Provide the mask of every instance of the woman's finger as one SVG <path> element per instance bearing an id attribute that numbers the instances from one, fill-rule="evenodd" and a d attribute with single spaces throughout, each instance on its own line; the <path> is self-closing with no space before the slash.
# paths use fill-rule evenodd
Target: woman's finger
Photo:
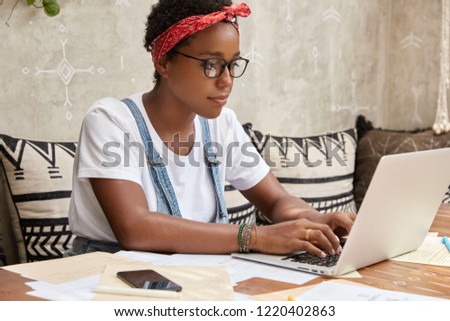
<path id="1" fill-rule="evenodd" d="M 312 243 L 316 247 L 317 247 L 326 252 L 334 255 L 339 248 L 339 239 L 333 232 L 330 227 L 325 224 L 322 224 L 310 222 L 303 222 L 304 224 L 298 230 L 297 238 L 306 242 Z"/>
<path id="2" fill-rule="evenodd" d="M 300 248 L 297 250 L 301 251 L 305 251 L 322 258 L 326 257 L 326 253 L 320 248 L 315 245 L 311 242 L 304 241 L 300 241 L 298 247 Z"/>

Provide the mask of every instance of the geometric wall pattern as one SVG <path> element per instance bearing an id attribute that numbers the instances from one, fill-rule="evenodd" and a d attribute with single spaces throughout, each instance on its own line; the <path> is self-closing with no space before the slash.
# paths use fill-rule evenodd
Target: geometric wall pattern
<path id="1" fill-rule="evenodd" d="M 252 60 L 245 75 L 235 81 L 234 90 L 229 102 L 242 123 L 251 122 L 256 129 L 275 134 L 303 136 L 347 129 L 352 126 L 357 115 L 361 113 L 374 122 L 375 126 L 394 129 L 409 129 L 430 127 L 434 122 L 438 92 L 441 0 L 247 0 L 252 12 L 248 19 L 240 19 L 242 56 Z M 153 68 L 150 57 L 143 47 L 143 39 L 146 17 L 154 0 L 70 0 L 62 2 L 60 15 L 51 18 L 20 0 L 8 22 L 9 26 L 4 25 L 16 0 L 3 0 L 0 9 L 0 34 L 3 43 L 0 48 L 1 78 L 0 132 L 18 137 L 76 141 L 84 113 L 95 100 L 105 96 L 124 97 L 132 93 L 151 89 Z"/>

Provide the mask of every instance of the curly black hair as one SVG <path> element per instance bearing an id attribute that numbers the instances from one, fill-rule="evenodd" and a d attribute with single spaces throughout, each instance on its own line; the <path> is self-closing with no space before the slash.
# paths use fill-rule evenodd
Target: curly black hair
<path id="1" fill-rule="evenodd" d="M 149 47 L 152 41 L 156 38 L 171 26 L 181 20 L 190 16 L 207 14 L 218 11 L 224 6 L 230 6 L 233 2 L 229 0 L 161 0 L 157 4 L 153 5 L 150 13 L 147 18 L 146 28 L 146 32 L 144 40 L 144 46 L 148 52 L 150 51 Z M 156 82 L 160 80 L 160 75 L 155 71 L 154 77 Z M 184 41 L 183 41 L 173 48 L 174 50 L 182 45 Z M 168 58 L 170 59 L 171 56 L 169 51 Z"/>

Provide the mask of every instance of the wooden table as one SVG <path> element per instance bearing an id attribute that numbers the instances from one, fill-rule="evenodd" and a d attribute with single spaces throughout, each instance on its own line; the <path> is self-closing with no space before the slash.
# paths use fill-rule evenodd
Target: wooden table
<path id="1" fill-rule="evenodd" d="M 27 301 L 31 300 L 35 301 L 42 300 L 42 299 L 32 296 L 27 295 L 26 292 L 33 290 L 28 286 L 24 282 L 34 281 L 33 280 L 23 277 L 20 275 L 6 270 L 0 269 L 0 301 L 13 301 L 11 300 L 20 301 Z"/>
<path id="2" fill-rule="evenodd" d="M 363 277 L 359 279 L 351 279 L 352 281 L 383 289 L 412 293 L 450 299 L 450 267 L 446 267 L 400 262 L 387 260 L 362 269 L 358 271 Z M 0 269 L 0 301 L 15 300 L 41 300 L 32 296 L 28 296 L 26 292 L 32 290 L 24 283 L 31 280 L 6 270 Z M 238 292 L 249 294 L 259 294 L 283 290 L 296 287 L 299 285 L 263 279 L 251 279 L 240 283 L 234 288 Z M 444 203 L 440 208 L 430 229 L 430 232 L 439 232 L 439 236 L 446 235 L 450 235 L 450 205 Z M 330 278 L 326 277 L 318 277 L 304 284 L 305 286 L 319 283 Z"/>

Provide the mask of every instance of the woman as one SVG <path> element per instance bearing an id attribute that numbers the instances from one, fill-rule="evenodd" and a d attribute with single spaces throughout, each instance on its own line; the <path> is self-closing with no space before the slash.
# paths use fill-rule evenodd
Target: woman
<path id="1" fill-rule="evenodd" d="M 71 230 L 77 236 L 67 256 L 99 250 L 113 252 L 121 249 L 173 253 L 223 253 L 256 251 L 279 254 L 302 250 L 324 257 L 342 251 L 336 231 L 349 232 L 355 215 L 347 213 L 333 213 L 321 215 L 303 201 L 288 194 L 281 186 L 254 148 L 248 148 L 249 141 L 234 113 L 224 107 L 231 92 L 234 80 L 245 72 L 248 61 L 240 57 L 237 17 L 247 17 L 251 10 L 243 3 L 232 4 L 229 0 L 192 0 L 186 1 L 162 0 L 153 7 L 148 19 L 144 46 L 152 54 L 155 70 L 155 86 L 151 91 L 134 95 L 123 101 L 111 98 L 105 98 L 95 102 L 84 118 L 75 162 L 73 191 L 69 216 Z M 236 188 L 275 224 L 266 226 L 220 224 L 228 222 L 222 187 L 227 179 Z"/>

